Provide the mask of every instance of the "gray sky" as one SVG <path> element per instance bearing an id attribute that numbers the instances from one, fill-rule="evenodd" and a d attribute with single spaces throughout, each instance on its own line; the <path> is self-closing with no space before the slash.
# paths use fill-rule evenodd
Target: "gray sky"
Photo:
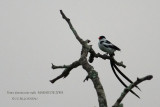
<path id="1" fill-rule="evenodd" d="M 80 36 L 84 39 L 90 39 L 94 49 L 98 52 L 104 53 L 98 49 L 98 35 L 105 35 L 107 39 L 121 48 L 121 52 L 116 52 L 116 58 L 118 61 L 122 61 L 127 65 L 127 69 L 120 68 L 124 73 L 134 81 L 138 77 L 142 77 L 151 74 L 154 76 L 153 80 L 145 82 L 139 85 L 142 91 L 141 93 L 136 89 L 133 90 L 138 93 L 141 99 L 139 99 L 129 93 L 122 102 L 125 107 L 158 107 L 160 104 L 159 100 L 160 98 L 160 88 L 159 84 L 160 78 L 159 69 L 160 56 L 159 40 L 160 30 L 159 32 L 160 24 L 160 1 L 156 0 L 93 0 L 24 0 L 0 0 L 0 50 L 1 48 L 0 57 L 0 76 L 1 80 L 0 82 L 1 86 L 0 97 L 1 105 L 7 107 L 67 107 L 98 107 L 97 96 L 91 81 L 83 83 L 83 81 L 87 74 L 81 67 L 74 69 L 66 79 L 62 79 L 53 84 L 48 81 L 61 74 L 62 69 L 53 71 L 50 67 L 52 62 L 57 65 L 69 64 L 78 59 L 80 55 L 81 47 L 66 23 L 61 17 L 59 10 L 62 9 L 69 18 Z M 99 74 L 100 79 L 102 83 L 107 97 L 108 106 L 112 106 L 124 88 L 115 77 L 110 67 L 108 60 L 95 59 L 94 63 L 92 64 Z M 39 95 L 40 94 L 30 95 L 24 95 L 7 94 L 7 91 L 11 92 L 40 91 L 63 91 L 63 94 Z M 35 101 L 28 101 L 12 100 L 12 97 L 32 97 L 39 98 Z"/>

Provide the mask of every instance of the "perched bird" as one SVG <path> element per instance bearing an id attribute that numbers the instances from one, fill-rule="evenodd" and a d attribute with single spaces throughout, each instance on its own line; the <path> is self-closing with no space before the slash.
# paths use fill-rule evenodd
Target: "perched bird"
<path id="1" fill-rule="evenodd" d="M 105 36 L 101 36 L 99 37 L 99 41 L 98 45 L 101 50 L 112 56 L 113 56 L 115 51 L 120 51 L 120 48 L 119 48 L 106 39 Z"/>
<path id="2" fill-rule="evenodd" d="M 112 58 L 115 54 L 113 53 L 116 51 L 120 51 L 120 48 L 119 48 L 106 39 L 105 36 L 101 36 L 99 37 L 99 41 L 98 45 L 101 50 L 107 54 L 109 54 Z M 127 76 L 120 71 L 120 70 L 112 60 L 110 60 L 111 67 L 117 79 L 121 82 L 123 86 L 127 87 L 127 86 L 120 78 L 117 74 L 116 71 L 117 70 L 128 82 L 133 83 Z M 130 91 L 130 92 L 139 98 L 140 98 L 136 93 L 131 90 Z M 136 88 L 138 88 L 140 91 L 140 89 L 137 85 Z"/>

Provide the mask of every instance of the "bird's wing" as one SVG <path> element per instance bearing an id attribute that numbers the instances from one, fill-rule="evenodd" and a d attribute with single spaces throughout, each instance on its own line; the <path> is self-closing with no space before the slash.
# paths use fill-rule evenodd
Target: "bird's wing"
<path id="1" fill-rule="evenodd" d="M 107 41 L 109 42 L 103 42 L 102 45 L 108 48 L 113 48 L 111 49 L 119 50 L 120 52 L 120 48 L 119 48 L 111 43 L 112 42 Z"/>
<path id="2" fill-rule="evenodd" d="M 110 41 L 106 40 L 103 42 L 110 44 L 112 44 Z"/>

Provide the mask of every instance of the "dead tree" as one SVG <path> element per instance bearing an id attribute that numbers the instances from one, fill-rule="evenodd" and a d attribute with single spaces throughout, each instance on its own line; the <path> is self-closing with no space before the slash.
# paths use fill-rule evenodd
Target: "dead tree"
<path id="1" fill-rule="evenodd" d="M 89 44 L 90 40 L 84 40 L 79 36 L 77 32 L 74 28 L 69 18 L 64 14 L 62 10 L 60 10 L 60 12 L 62 16 L 63 19 L 65 19 L 69 26 L 79 43 L 80 43 L 82 47 L 81 54 L 80 58 L 69 65 L 57 66 L 53 64 L 52 65 L 52 69 L 64 68 L 64 70 L 61 75 L 49 81 L 52 83 L 53 83 L 62 78 L 66 78 L 69 74 L 73 68 L 75 68 L 79 66 L 82 66 L 83 69 L 87 71 L 88 75 L 86 77 L 84 81 L 90 79 L 93 83 L 95 89 L 97 93 L 99 105 L 99 107 L 108 107 L 107 104 L 107 102 L 104 90 L 99 78 L 98 73 L 94 68 L 94 67 L 89 64 L 89 63 L 93 62 L 94 58 L 98 58 L 107 59 L 114 61 L 114 63 L 118 66 L 125 67 L 123 68 L 127 67 L 121 62 L 116 61 L 114 58 L 109 56 L 105 54 L 103 55 L 99 53 L 97 53 L 93 50 L 92 45 L 88 45 L 88 42 Z M 148 76 L 141 78 L 137 78 L 137 80 L 129 86 L 126 88 L 124 90 L 121 95 L 117 100 L 113 106 L 114 107 L 122 107 L 123 105 L 122 106 L 121 102 L 126 95 L 129 91 L 140 83 L 144 81 L 144 80 L 148 80 L 152 79 L 152 75 L 148 75 Z M 89 61 L 87 59 L 88 54 L 90 54 Z"/>

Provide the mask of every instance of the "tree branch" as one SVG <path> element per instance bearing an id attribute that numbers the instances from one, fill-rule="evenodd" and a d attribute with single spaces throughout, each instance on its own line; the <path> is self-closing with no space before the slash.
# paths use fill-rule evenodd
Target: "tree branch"
<path id="1" fill-rule="evenodd" d="M 84 40 L 80 38 L 78 34 L 72 25 L 69 18 L 67 18 L 65 14 L 64 14 L 62 10 L 60 10 L 60 12 L 62 16 L 62 18 L 66 20 L 70 28 L 74 34 L 77 40 L 82 44 L 83 44 Z"/>
<path id="2" fill-rule="evenodd" d="M 52 64 L 52 68 L 54 69 L 61 68 L 65 68 L 65 69 L 62 74 L 57 77 L 49 82 L 53 83 L 59 79 L 63 77 L 64 77 L 68 76 L 69 72 L 75 67 L 80 66 L 78 65 L 82 65 L 83 69 L 87 70 L 88 76 L 92 81 L 94 86 L 97 93 L 99 105 L 99 107 L 107 107 L 107 103 L 104 90 L 102 85 L 99 79 L 98 74 L 94 69 L 88 62 L 87 60 L 87 56 L 91 48 L 91 47 L 92 46 L 87 44 L 91 41 L 89 40 L 85 40 L 85 41 L 79 37 L 78 33 L 76 31 L 72 25 L 69 18 L 67 18 L 65 14 L 64 14 L 62 10 L 60 10 L 60 14 L 61 13 L 63 19 L 65 19 L 69 26 L 76 38 L 80 43 L 82 46 L 81 56 L 79 60 L 75 62 L 78 64 L 74 64 L 77 66 L 72 67 L 73 63 L 69 66 L 63 65 L 65 66 L 56 66 Z"/>
<path id="3" fill-rule="evenodd" d="M 132 87 L 133 88 L 142 82 L 146 80 L 150 80 L 154 77 L 151 75 L 147 75 L 149 76 L 146 76 L 142 78 L 137 78 L 137 79 L 134 83 L 130 84 L 127 88 L 125 88 L 120 96 L 112 107 L 119 107 L 120 104 L 123 99 L 127 94 L 131 89 L 132 91 Z"/>
<path id="4" fill-rule="evenodd" d="M 62 74 L 55 78 L 49 81 L 52 83 L 56 82 L 58 80 L 63 77 L 66 78 L 69 74 L 72 69 L 77 67 L 81 64 L 80 63 L 79 61 L 76 61 L 71 64 L 70 65 L 58 66 L 52 64 L 52 69 L 62 68 L 66 68 L 65 69 Z"/>
<path id="5" fill-rule="evenodd" d="M 103 54 L 103 55 L 99 53 L 96 53 L 93 49 L 92 47 L 89 52 L 90 52 L 89 62 L 92 63 L 94 60 L 94 58 L 101 58 L 105 60 L 108 59 L 113 61 L 116 65 L 121 66 L 125 68 L 126 68 L 126 64 L 125 66 L 122 61 L 120 62 L 117 61 L 113 58 L 115 57 L 110 57 L 109 55 Z"/>
<path id="6" fill-rule="evenodd" d="M 63 68 L 67 68 L 71 65 L 69 65 L 57 66 L 52 63 L 51 62 L 52 66 L 51 68 L 54 69 Z"/>
<path id="7" fill-rule="evenodd" d="M 105 60 L 106 59 L 112 60 L 116 65 L 121 66 L 125 68 L 126 66 L 122 63 L 124 62 L 117 62 L 114 58 L 107 55 L 106 54 L 102 55 L 99 53 L 97 53 L 93 50 L 91 45 L 89 45 L 87 44 L 91 41 L 89 40 L 85 40 L 85 41 L 81 38 L 80 37 L 72 25 L 69 18 L 64 14 L 62 10 L 60 10 L 62 17 L 67 22 L 69 26 L 76 38 L 80 43 L 82 46 L 81 56 L 80 56 L 79 60 L 76 61 L 69 65 L 57 66 L 53 64 L 52 65 L 52 69 L 64 68 L 64 72 L 63 70 L 62 74 L 51 80 L 49 81 L 52 83 L 53 83 L 62 78 L 63 76 L 63 78 L 67 77 L 72 69 L 77 67 L 81 65 L 82 65 L 83 69 L 87 71 L 88 74 L 85 80 L 88 80 L 90 78 L 93 83 L 95 89 L 98 97 L 99 107 L 108 107 L 107 104 L 105 93 L 102 85 L 98 76 L 98 73 L 95 69 L 94 71 L 94 67 L 89 64 L 90 61 L 91 64 L 94 60 L 94 58 L 101 58 Z M 149 77 L 140 78 L 142 79 L 137 79 L 137 81 L 129 86 L 129 87 L 124 90 L 124 94 L 120 96 L 120 97 L 117 101 L 113 107 L 118 107 L 120 105 L 122 106 L 121 102 L 122 100 L 129 91 L 130 90 L 134 87 L 138 85 L 141 82 L 145 80 L 148 80 L 152 78 L 152 76 L 147 76 Z M 90 52 L 89 63 L 87 60 L 88 52 L 89 54 Z"/>

